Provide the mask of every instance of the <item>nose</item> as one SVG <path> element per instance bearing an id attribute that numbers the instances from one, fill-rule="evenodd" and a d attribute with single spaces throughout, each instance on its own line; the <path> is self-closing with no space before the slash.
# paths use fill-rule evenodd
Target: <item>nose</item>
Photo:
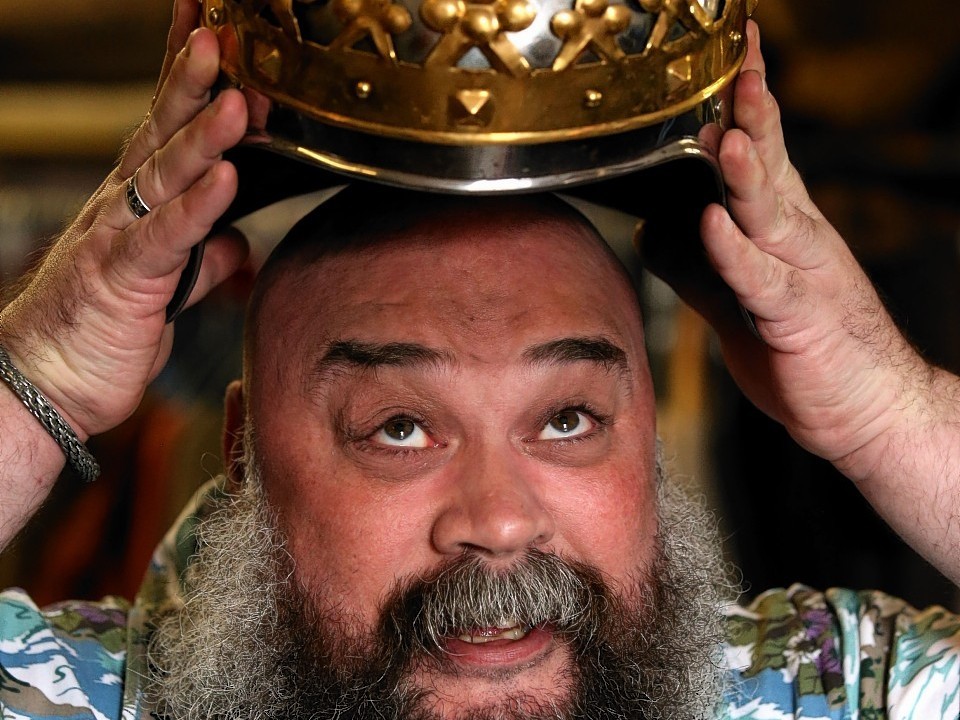
<path id="1" fill-rule="evenodd" d="M 551 540 L 555 531 L 555 520 L 542 500 L 542 468 L 537 467 L 536 461 L 505 448 L 500 450 L 488 449 L 467 454 L 459 459 L 456 468 L 451 468 L 455 474 L 450 480 L 448 500 L 439 511 L 432 528 L 432 542 L 438 552 L 451 555 L 471 551 L 492 558 L 505 558 L 522 553 L 532 547 L 542 546 Z"/>

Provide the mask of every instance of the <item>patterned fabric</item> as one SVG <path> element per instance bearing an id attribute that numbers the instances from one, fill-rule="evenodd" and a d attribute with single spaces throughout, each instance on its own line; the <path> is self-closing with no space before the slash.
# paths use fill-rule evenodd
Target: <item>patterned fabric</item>
<path id="1" fill-rule="evenodd" d="M 729 680 L 719 718 L 726 720 L 879 720 L 960 719 L 960 618 L 938 607 L 920 611 L 882 593 L 832 589 L 823 594 L 799 585 L 766 593 L 747 607 L 728 607 L 728 642 L 723 651 Z M 133 607 L 112 597 L 98 603 L 64 603 L 41 610 L 18 589 L 0 593 L 0 716 L 4 720 L 31 718 L 148 720 L 150 711 L 142 695 L 149 621 L 158 611 L 182 604 L 181 580 L 195 549 L 193 529 L 210 508 L 209 500 L 223 491 L 213 483 L 200 492 L 158 548 Z"/>
<path id="2" fill-rule="evenodd" d="M 731 670 L 724 717 L 755 720 L 830 719 L 858 720 L 960 718 L 960 618 L 936 606 L 919 612 L 902 601 L 875 591 L 859 592 L 834 588 L 822 594 L 798 584 L 789 589 L 766 592 L 747 608 L 729 607 L 725 663 Z"/>

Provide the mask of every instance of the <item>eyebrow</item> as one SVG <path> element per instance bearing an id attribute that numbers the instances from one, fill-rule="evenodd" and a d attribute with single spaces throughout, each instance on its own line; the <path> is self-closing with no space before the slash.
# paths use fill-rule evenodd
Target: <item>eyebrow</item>
<path id="1" fill-rule="evenodd" d="M 334 373 L 351 369 L 373 369 L 384 366 L 403 367 L 436 366 L 452 363 L 452 359 L 447 353 L 415 343 L 395 342 L 381 344 L 364 342 L 353 340 L 343 340 L 331 343 L 324 354 L 314 365 L 314 374 L 317 380 L 322 382 L 330 378 Z"/>
<path id="2" fill-rule="evenodd" d="M 606 370 L 617 369 L 622 375 L 628 375 L 630 370 L 625 351 L 604 337 L 572 337 L 550 341 L 527 349 L 524 353 L 524 358 L 533 365 L 558 364 L 566 364 L 587 361 L 601 366 Z"/>
<path id="3" fill-rule="evenodd" d="M 315 381 L 322 383 L 331 379 L 336 373 L 353 369 L 366 370 L 387 366 L 403 368 L 434 367 L 454 364 L 454 359 L 449 353 L 416 343 L 394 342 L 380 344 L 351 340 L 342 340 L 331 343 L 324 354 L 313 366 Z M 532 365 L 561 365 L 582 362 L 590 362 L 609 370 L 616 369 L 623 375 L 629 375 L 629 365 L 625 351 L 604 337 L 570 337 L 550 341 L 527 348 L 523 354 L 524 361 Z"/>

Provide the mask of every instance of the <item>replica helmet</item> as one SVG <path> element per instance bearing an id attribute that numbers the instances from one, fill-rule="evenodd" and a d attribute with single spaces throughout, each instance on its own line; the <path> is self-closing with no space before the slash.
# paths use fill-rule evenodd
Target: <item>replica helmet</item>
<path id="1" fill-rule="evenodd" d="M 247 95 L 251 126 L 243 146 L 232 157 L 240 168 L 241 186 L 231 219 L 288 195 L 343 183 L 347 177 L 436 192 L 489 194 L 505 192 L 564 191 L 641 217 L 645 219 L 645 242 L 667 232 L 676 243 L 696 243 L 700 211 L 709 202 L 723 199 L 723 187 L 715 159 L 698 135 L 705 124 L 729 125 L 729 89 L 746 53 L 745 26 L 756 0 L 202 0 L 202 23 L 217 32 L 224 83 L 241 88 Z M 630 180 L 641 169 L 646 176 L 642 186 Z M 303 166 L 276 159 L 281 156 L 307 161 Z"/>

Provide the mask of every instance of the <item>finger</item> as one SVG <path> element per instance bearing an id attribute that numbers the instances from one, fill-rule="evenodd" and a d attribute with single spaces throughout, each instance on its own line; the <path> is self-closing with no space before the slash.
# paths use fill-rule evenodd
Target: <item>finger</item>
<path id="1" fill-rule="evenodd" d="M 781 202 L 776 189 L 771 182 L 765 165 L 759 156 L 754 142 L 742 130 L 734 129 L 726 132 L 720 144 L 719 159 L 724 179 L 728 189 L 728 201 L 731 213 L 744 232 L 754 240 L 768 242 L 775 238 L 783 223 Z"/>
<path id="2" fill-rule="evenodd" d="M 752 70 L 741 73 L 738 78 L 734 100 L 734 117 L 736 126 L 746 132 L 756 144 L 764 162 L 767 166 L 771 176 L 775 181 L 787 178 L 792 167 L 786 149 L 782 128 L 779 107 L 773 95 L 769 92 L 764 79 L 759 72 Z"/>
<path id="3" fill-rule="evenodd" d="M 700 145 L 711 153 L 713 157 L 718 157 L 720 145 L 725 130 L 717 123 L 709 123 L 701 127 L 698 133 L 698 138 Z"/>
<path id="4" fill-rule="evenodd" d="M 177 57 L 171 69 L 169 79 L 160 92 L 154 107 L 144 122 L 131 138 L 120 164 L 120 176 L 124 179 L 131 176 L 150 155 L 168 142 L 173 135 L 207 106 L 209 102 L 211 88 L 218 74 L 219 51 L 215 35 L 210 30 L 198 29 L 191 34 L 184 49 Z"/>
<path id="5" fill-rule="evenodd" d="M 753 19 L 748 19 L 746 27 L 747 35 L 747 53 L 741 71 L 754 71 L 760 74 L 761 78 L 766 78 L 766 73 L 765 62 L 761 50 L 760 32 L 758 24 Z"/>
<path id="6" fill-rule="evenodd" d="M 156 307 L 161 310 L 170 299 L 190 248 L 204 238 L 232 201 L 236 193 L 237 177 L 235 168 L 228 161 L 218 161 L 188 190 L 152 211 L 139 221 L 130 225 L 112 247 L 114 263 L 109 264 L 116 277 L 118 290 L 143 294 L 156 294 Z"/>
<path id="7" fill-rule="evenodd" d="M 234 228 L 229 229 L 207 239 L 204 251 L 204 257 L 196 283 L 184 307 L 189 307 L 200 301 L 215 287 L 231 276 L 243 266 L 249 256 L 250 248 L 246 237 L 238 230 Z"/>
<path id="8" fill-rule="evenodd" d="M 734 92 L 734 118 L 736 126 L 748 134 L 753 141 L 760 157 L 766 167 L 771 180 L 787 197 L 790 203 L 801 208 L 810 215 L 818 214 L 797 171 L 790 161 L 784 138 L 779 105 L 767 86 L 761 58 L 759 62 L 760 69 L 746 69 L 741 71 Z"/>
<path id="9" fill-rule="evenodd" d="M 239 92 L 232 90 L 223 93 L 209 106 L 141 166 L 137 176 L 137 186 L 142 199 L 152 209 L 173 199 L 189 188 L 218 162 L 223 152 L 236 144 L 243 136 L 246 126 L 245 102 Z M 106 219 L 116 228 L 124 228 L 132 221 L 132 214 L 125 201 L 110 206 L 116 210 Z"/>
<path id="10" fill-rule="evenodd" d="M 701 223 L 701 232 L 708 257 L 712 265 L 737 296 L 741 304 L 760 320 L 778 322 L 793 318 L 795 305 L 805 296 L 803 277 L 798 270 L 759 248 L 742 232 L 722 206 L 714 204 L 705 209 Z"/>
<path id="11" fill-rule="evenodd" d="M 795 268 L 807 270 L 820 266 L 839 238 L 819 212 L 814 216 L 786 201 L 784 195 L 770 180 L 765 165 L 760 159 L 754 143 L 740 130 L 731 130 L 724 135 L 720 153 L 720 164 L 728 190 L 728 204 L 730 213 L 742 231 L 758 248 Z"/>
<path id="12" fill-rule="evenodd" d="M 155 97 L 159 96 L 176 57 L 185 46 L 190 33 L 198 27 L 199 19 L 200 3 L 196 0 L 175 0 L 173 11 L 173 18 L 167 41 L 166 52 L 157 87 Z"/>

